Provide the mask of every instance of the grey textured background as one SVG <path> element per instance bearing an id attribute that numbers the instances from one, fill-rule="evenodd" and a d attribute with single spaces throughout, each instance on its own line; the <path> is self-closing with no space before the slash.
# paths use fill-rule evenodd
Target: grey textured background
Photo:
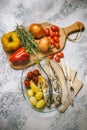
<path id="1" fill-rule="evenodd" d="M 46 21 L 51 22 L 61 27 L 69 26 L 70 25 L 77 21 L 79 21 L 83 22 L 85 26 L 85 30 L 82 34 L 80 39 L 75 43 L 73 43 L 67 40 L 66 45 L 63 51 L 65 56 L 65 60 L 69 61 L 72 67 L 73 68 L 77 70 L 77 76 L 84 84 L 84 86 L 76 97 L 74 103 L 74 107 L 70 106 L 69 107 L 66 111 L 65 113 L 58 113 L 60 112 L 55 113 L 45 114 L 39 113 L 31 109 L 26 103 L 24 99 L 22 94 L 20 81 L 21 75 L 22 70 L 14 70 L 9 66 L 6 55 L 3 49 L 2 50 L 2 46 L 0 43 L 0 130 L 86 130 L 87 126 L 87 0 L 14 0 L 16 1 L 8 0 L 0 0 L 0 38 L 5 33 L 9 31 L 14 30 L 16 24 L 22 24 L 26 26 L 33 22 L 37 22 L 41 23 Z"/>

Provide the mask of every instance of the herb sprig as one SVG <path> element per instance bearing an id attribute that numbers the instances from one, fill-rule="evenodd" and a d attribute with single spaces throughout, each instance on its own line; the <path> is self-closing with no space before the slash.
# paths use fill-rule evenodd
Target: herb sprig
<path id="1" fill-rule="evenodd" d="M 20 37 L 21 42 L 21 46 L 23 46 L 27 49 L 25 50 L 31 54 L 36 55 L 37 55 L 37 53 L 39 50 L 39 48 L 35 41 L 35 39 L 34 39 L 32 34 L 23 27 L 25 26 L 21 25 L 20 26 L 18 25 L 17 24 L 16 30 L 18 34 L 19 39 Z"/>

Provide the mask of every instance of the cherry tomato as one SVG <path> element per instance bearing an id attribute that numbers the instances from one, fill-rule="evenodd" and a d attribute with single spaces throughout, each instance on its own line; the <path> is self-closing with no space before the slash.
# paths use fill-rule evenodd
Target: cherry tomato
<path id="1" fill-rule="evenodd" d="M 37 76 L 39 75 L 39 71 L 40 70 L 36 69 L 35 70 L 34 69 L 32 73 Z"/>
<path id="2" fill-rule="evenodd" d="M 55 34 L 55 36 L 59 37 L 60 35 L 59 31 L 56 31 Z"/>
<path id="3" fill-rule="evenodd" d="M 58 54 L 57 52 L 57 56 L 61 58 L 65 57 L 64 56 L 64 53 L 63 52 L 59 52 Z"/>
<path id="4" fill-rule="evenodd" d="M 50 38 L 54 38 L 54 33 L 50 33 Z"/>
<path id="5" fill-rule="evenodd" d="M 55 32 L 59 30 L 59 27 L 54 25 L 52 25 L 51 28 L 52 31 Z"/>
<path id="6" fill-rule="evenodd" d="M 53 36 L 55 37 L 53 38 L 55 42 L 59 42 L 59 38 L 57 36 Z"/>
<path id="7" fill-rule="evenodd" d="M 59 43 L 55 43 L 55 47 L 58 49 L 60 49 L 60 44 Z"/>
<path id="8" fill-rule="evenodd" d="M 27 75 L 28 78 L 32 79 L 33 77 L 33 73 L 32 72 L 28 72 Z"/>
<path id="9" fill-rule="evenodd" d="M 29 87 L 30 83 L 30 81 L 28 80 L 24 80 L 24 83 L 25 87 Z"/>
<path id="10" fill-rule="evenodd" d="M 50 30 L 51 29 L 47 28 L 45 30 L 45 36 L 49 36 L 50 34 Z"/>
<path id="11" fill-rule="evenodd" d="M 54 59 L 56 62 L 60 62 L 60 58 L 57 56 L 55 56 Z"/>
<path id="12" fill-rule="evenodd" d="M 50 37 L 51 45 L 55 46 L 55 40 L 51 38 Z"/>
<path id="13" fill-rule="evenodd" d="M 53 54 L 50 54 L 48 57 L 49 59 L 53 59 Z"/>

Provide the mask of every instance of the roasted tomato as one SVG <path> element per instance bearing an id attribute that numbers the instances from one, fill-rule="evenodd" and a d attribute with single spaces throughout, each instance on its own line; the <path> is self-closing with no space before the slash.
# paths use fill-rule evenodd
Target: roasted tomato
<path id="1" fill-rule="evenodd" d="M 30 81 L 25 79 L 24 82 L 25 87 L 29 87 L 30 83 Z"/>
<path id="2" fill-rule="evenodd" d="M 34 69 L 32 73 L 36 76 L 40 75 L 39 74 L 39 70 L 37 69 L 35 69 L 35 71 Z"/>
<path id="3" fill-rule="evenodd" d="M 37 84 L 38 82 L 38 76 L 34 76 L 33 79 L 34 83 Z"/>
<path id="4" fill-rule="evenodd" d="M 32 72 L 28 72 L 27 75 L 28 78 L 32 79 L 33 77 L 33 73 Z"/>

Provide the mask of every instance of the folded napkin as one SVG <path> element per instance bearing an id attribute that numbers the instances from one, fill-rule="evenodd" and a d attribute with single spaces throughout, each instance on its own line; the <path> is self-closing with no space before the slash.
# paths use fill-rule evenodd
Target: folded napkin
<path id="1" fill-rule="evenodd" d="M 76 76 L 77 72 L 75 70 L 71 69 L 70 68 L 71 74 L 71 79 L 73 82 L 72 81 L 72 85 L 74 89 L 74 91 L 72 93 L 72 99 L 73 101 L 75 97 L 83 86 L 83 84 Z M 61 106 L 59 110 L 60 112 L 64 112 L 68 107 L 71 103 L 70 99 L 68 98 L 67 97 L 65 104 Z M 62 66 L 61 65 L 61 67 L 62 67 Z"/>
<path id="2" fill-rule="evenodd" d="M 69 92 L 68 90 L 71 88 L 67 88 L 69 89 L 67 90 L 66 87 L 65 83 L 66 85 L 65 80 L 64 73 L 62 67 L 62 65 L 54 62 L 55 61 L 50 61 L 50 62 L 52 66 L 56 72 L 56 73 L 58 76 L 61 82 L 62 86 L 62 105 L 57 109 L 61 112 L 65 112 L 65 111 L 71 103 L 71 98 L 70 100 L 69 96 L 67 96 L 67 92 L 68 91 L 68 95 L 71 94 L 70 90 Z M 71 79 L 73 82 L 72 81 L 72 86 L 74 89 L 74 91 L 72 93 L 72 99 L 76 98 L 75 97 L 83 86 L 83 84 L 76 76 L 77 72 L 74 70 L 70 68 L 71 78 Z M 47 65 L 45 65 L 44 68 L 45 69 L 47 74 L 49 75 L 47 76 L 50 76 L 49 71 L 49 66 Z"/>

